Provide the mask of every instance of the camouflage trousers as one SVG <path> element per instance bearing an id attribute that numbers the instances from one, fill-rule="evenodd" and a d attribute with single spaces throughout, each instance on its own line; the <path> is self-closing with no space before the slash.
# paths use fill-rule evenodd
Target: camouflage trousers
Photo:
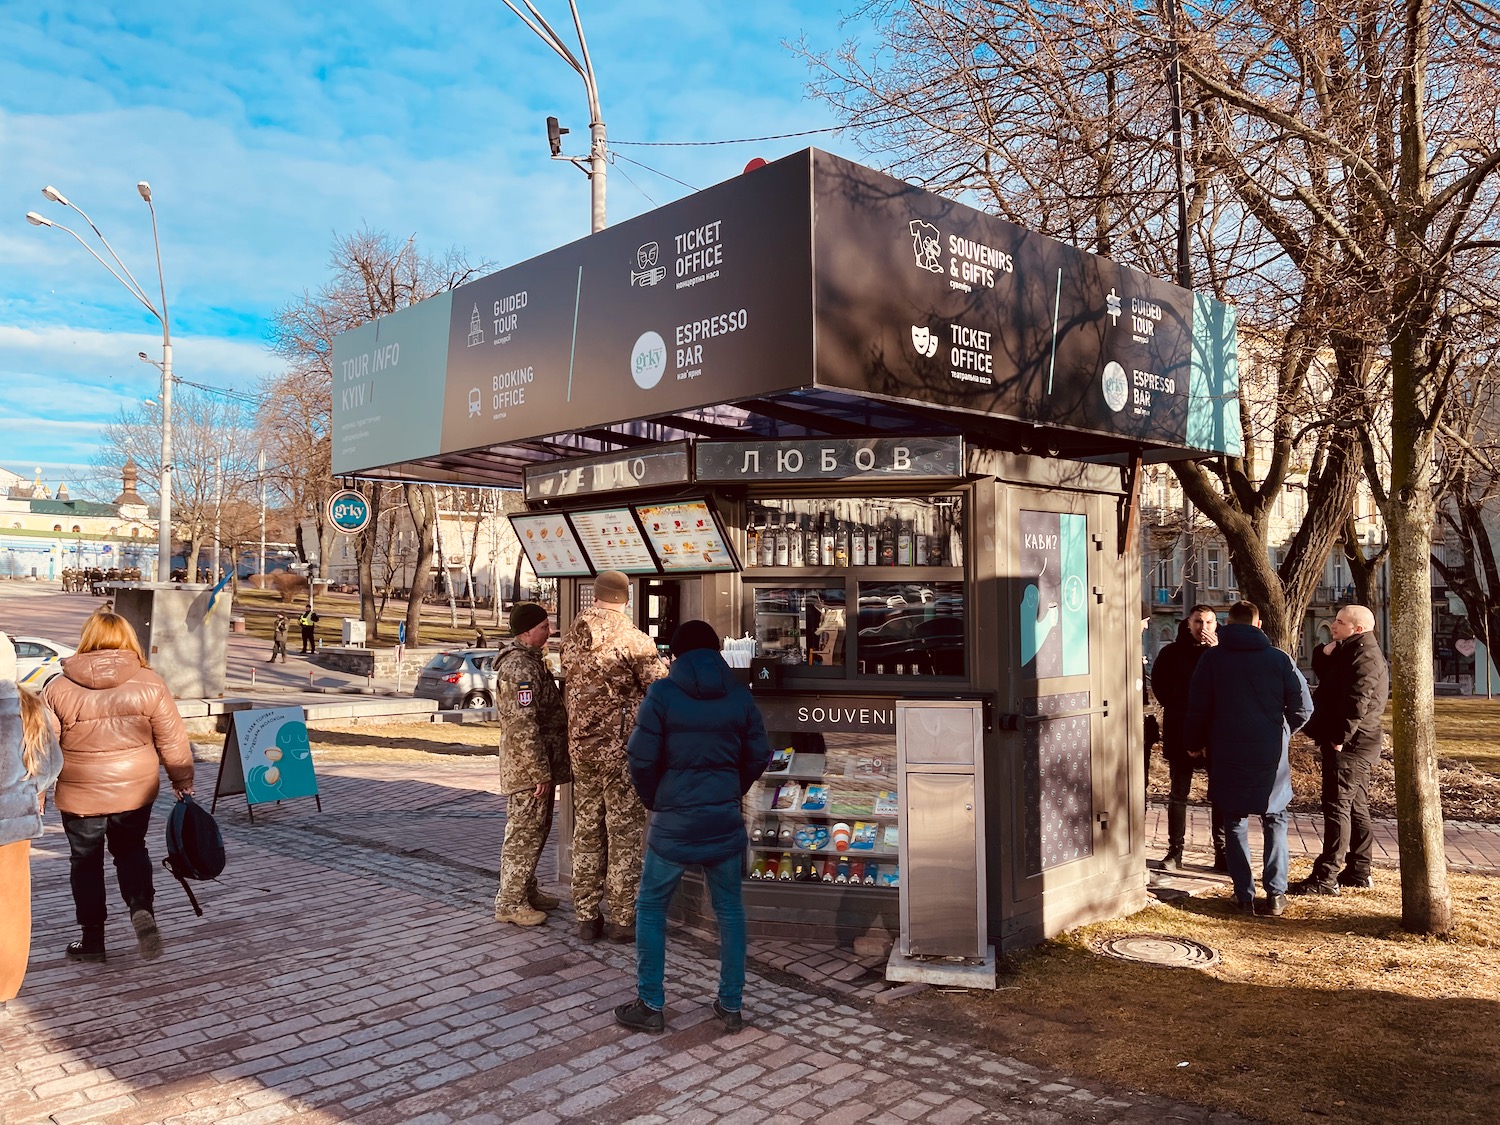
<path id="1" fill-rule="evenodd" d="M 617 771 L 580 770 L 575 761 L 573 788 L 575 822 L 572 885 L 575 913 L 580 922 L 600 917 L 600 902 L 606 898 L 611 922 L 621 926 L 633 925 L 643 859 L 646 812 L 623 767 Z"/>
<path id="2" fill-rule="evenodd" d="M 499 888 L 495 901 L 496 911 L 515 909 L 527 905 L 537 889 L 536 868 L 551 829 L 553 817 L 553 791 L 550 786 L 545 795 L 538 799 L 534 789 L 525 789 L 507 795 L 507 817 L 500 868 Z"/>

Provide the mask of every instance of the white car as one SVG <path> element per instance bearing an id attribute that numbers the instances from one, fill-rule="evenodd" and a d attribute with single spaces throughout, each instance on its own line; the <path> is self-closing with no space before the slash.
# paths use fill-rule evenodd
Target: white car
<path id="1" fill-rule="evenodd" d="M 51 679 L 62 672 L 61 659 L 75 654 L 75 649 L 44 638 L 18 635 L 10 637 L 16 649 L 18 682 L 37 692 Z"/>

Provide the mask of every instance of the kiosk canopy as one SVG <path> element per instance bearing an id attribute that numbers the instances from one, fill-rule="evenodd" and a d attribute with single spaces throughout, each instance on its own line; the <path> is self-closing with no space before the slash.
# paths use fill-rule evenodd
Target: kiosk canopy
<path id="1" fill-rule="evenodd" d="M 1099 458 L 1139 451 L 1154 460 L 1240 451 L 1235 313 L 1220 303 L 826 153 L 809 149 L 343 334 L 334 345 L 334 474 L 518 484 L 527 465 L 698 437 L 721 440 L 957 433 L 986 446 Z"/>

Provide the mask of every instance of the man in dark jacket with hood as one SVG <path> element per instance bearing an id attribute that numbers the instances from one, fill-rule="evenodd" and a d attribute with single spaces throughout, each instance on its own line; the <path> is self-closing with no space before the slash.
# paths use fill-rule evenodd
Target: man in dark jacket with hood
<path id="1" fill-rule="evenodd" d="M 1187 804 L 1195 769 L 1210 769 L 1208 755 L 1191 753 L 1183 738 L 1183 727 L 1188 708 L 1188 691 L 1199 659 L 1217 643 L 1217 615 L 1211 606 L 1199 604 L 1192 607 L 1180 626 L 1177 639 L 1160 650 L 1152 669 L 1151 688 L 1163 709 L 1162 736 L 1163 752 L 1170 769 L 1170 791 L 1168 809 L 1168 848 L 1162 865 L 1169 870 L 1181 870 L 1186 831 Z M 1225 829 L 1216 809 L 1212 814 L 1211 825 L 1215 870 L 1225 870 Z"/>
<path id="2" fill-rule="evenodd" d="M 1319 744 L 1322 758 L 1322 804 L 1324 819 L 1324 845 L 1310 876 L 1291 887 L 1292 894 L 1339 895 L 1341 886 L 1364 888 L 1373 886 L 1371 863 L 1373 843 L 1368 803 L 1368 788 L 1372 767 L 1381 754 L 1383 714 L 1389 693 L 1389 671 L 1374 633 L 1374 616 L 1366 606 L 1350 605 L 1340 610 L 1331 628 L 1332 641 L 1313 650 L 1313 669 L 1318 681 L 1314 697 L 1314 715 L 1303 733 Z"/>
<path id="3" fill-rule="evenodd" d="M 1255 913 L 1255 882 L 1250 867 L 1248 816 L 1259 814 L 1263 830 L 1262 886 L 1267 894 L 1259 912 L 1273 917 L 1284 912 L 1288 870 L 1287 811 L 1292 795 L 1288 750 L 1291 733 L 1306 723 L 1314 708 L 1304 679 L 1287 653 L 1273 647 L 1259 627 L 1260 616 L 1255 604 L 1241 600 L 1229 609 L 1229 622 L 1219 634 L 1219 645 L 1199 660 L 1189 691 L 1189 706 L 1183 734 L 1188 747 L 1212 746 L 1213 766 L 1209 779 L 1209 800 L 1223 818 L 1227 834 L 1227 858 L 1237 906 L 1246 913 Z"/>
<path id="4" fill-rule="evenodd" d="M 674 660 L 667 677 L 651 685 L 640 707 L 627 748 L 631 781 L 652 816 L 636 906 L 637 1000 L 615 1007 L 616 1022 L 636 1030 L 661 1031 L 664 1027 L 665 914 L 687 866 L 700 865 L 720 930 L 720 988 L 712 1012 L 730 1032 L 742 1027 L 742 995 L 745 977 L 746 927 L 741 891 L 744 855 L 748 842 L 740 800 L 769 765 L 771 752 L 762 717 L 747 688 L 737 681 L 720 655 L 717 633 L 705 621 L 695 620 L 680 625 L 670 643 Z"/>

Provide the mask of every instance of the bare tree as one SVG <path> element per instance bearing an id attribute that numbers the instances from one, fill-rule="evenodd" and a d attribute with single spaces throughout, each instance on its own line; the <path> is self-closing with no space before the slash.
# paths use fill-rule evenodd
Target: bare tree
<path id="1" fill-rule="evenodd" d="M 1197 7 L 1029 4 L 1014 0 L 891 0 L 866 5 L 880 26 L 879 67 L 863 65 L 859 47 L 812 58 L 824 93 L 904 173 L 940 189 L 972 193 L 1020 224 L 1086 245 L 1155 274 L 1163 272 L 1180 225 L 1192 230 L 1191 272 L 1212 293 L 1242 308 L 1248 337 L 1264 345 L 1269 385 L 1265 450 L 1180 468 L 1184 489 L 1226 536 L 1242 590 L 1266 605 L 1268 633 L 1285 644 L 1289 622 L 1300 618 L 1330 548 L 1346 527 L 1360 464 L 1385 513 L 1392 546 L 1392 651 L 1404 926 L 1423 933 L 1451 928 L 1432 728 L 1431 606 L 1427 585 L 1434 501 L 1433 446 L 1454 390 L 1454 310 L 1493 309 L 1497 289 L 1496 182 L 1500 159 L 1495 9 L 1481 2 L 1406 0 L 1394 8 L 1360 2 L 1314 9 L 1214 0 Z M 1312 441 L 1308 514 L 1277 574 L 1263 549 L 1266 513 L 1303 441 Z M 1181 180 L 1174 174 L 1170 72 L 1182 76 Z M 1385 462 L 1378 440 L 1381 402 L 1389 402 L 1391 442 Z M 1246 433 L 1256 430 L 1245 396 Z"/>
<path id="2" fill-rule="evenodd" d="M 298 547 L 305 561 L 330 558 L 335 531 L 326 518 L 326 500 L 338 487 L 331 472 L 332 358 L 334 339 L 342 333 L 472 279 L 491 267 L 487 264 L 471 265 L 454 249 L 439 257 L 427 257 L 416 248 L 413 237 L 401 242 L 367 228 L 354 234 L 335 237 L 329 263 L 330 279 L 315 292 L 305 292 L 278 312 L 272 331 L 271 349 L 288 363 L 285 372 L 268 379 L 263 389 L 268 403 L 260 418 L 262 436 L 278 467 L 274 479 L 279 492 L 315 529 L 316 543 L 305 543 L 299 526 Z M 374 587 L 361 583 L 361 614 L 369 626 L 375 624 Z M 414 585 L 426 589 L 427 573 L 419 564 Z M 408 643 L 419 643 L 414 630 L 409 626 Z M 360 536 L 375 535 L 373 522 Z"/>

